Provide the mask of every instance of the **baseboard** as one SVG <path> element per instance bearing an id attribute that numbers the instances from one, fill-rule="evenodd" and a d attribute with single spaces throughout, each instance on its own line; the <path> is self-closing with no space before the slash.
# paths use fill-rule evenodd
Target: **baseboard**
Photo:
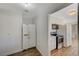
<path id="1" fill-rule="evenodd" d="M 36 46 L 37 50 L 41 53 L 42 56 L 45 56 L 44 53 L 40 50 L 41 49 Z"/>
<path id="2" fill-rule="evenodd" d="M 22 50 L 24 51 L 29 50 L 37 47 L 30 47 L 32 48 L 24 49 Z"/>

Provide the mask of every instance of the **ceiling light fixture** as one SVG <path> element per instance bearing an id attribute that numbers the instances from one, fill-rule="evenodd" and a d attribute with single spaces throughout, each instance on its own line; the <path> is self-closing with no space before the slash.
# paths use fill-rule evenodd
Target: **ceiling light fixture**
<path id="1" fill-rule="evenodd" d="M 25 3 L 25 7 L 27 7 L 31 5 L 30 3 Z"/>
<path id="2" fill-rule="evenodd" d="M 76 14 L 75 10 L 74 12 L 68 14 L 71 16 L 77 15 Z"/>
<path id="3" fill-rule="evenodd" d="M 29 5 L 25 4 L 25 8 L 26 7 Z"/>
<path id="4" fill-rule="evenodd" d="M 70 15 L 68 16 L 72 16 L 76 15 L 76 11 L 77 10 L 73 9 L 71 10 L 70 10 L 68 14 Z"/>

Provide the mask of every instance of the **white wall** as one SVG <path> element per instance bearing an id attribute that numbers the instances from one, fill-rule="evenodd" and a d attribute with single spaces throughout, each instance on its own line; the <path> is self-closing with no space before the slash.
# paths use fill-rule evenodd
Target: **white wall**
<path id="1" fill-rule="evenodd" d="M 22 16 L 21 11 L 17 10 L 16 9 L 16 13 L 14 10 L 14 12 L 9 10 L 3 9 L 4 10 L 0 9 L 0 55 L 6 55 L 11 54 L 17 52 L 21 50 L 21 28 L 22 20 Z"/>
<path id="2" fill-rule="evenodd" d="M 55 16 L 51 14 L 48 15 L 49 19 L 49 23 L 51 23 L 49 25 L 53 24 L 57 24 L 62 25 L 64 24 L 64 20 L 57 17 L 53 17 Z"/>
<path id="3" fill-rule="evenodd" d="M 72 27 L 72 33 L 73 39 L 77 39 L 78 37 L 77 38 L 78 34 L 78 26 L 77 28 L 78 25 L 77 24 L 73 24 Z"/>
<path id="4" fill-rule="evenodd" d="M 23 23 L 26 24 L 32 24 L 32 18 L 30 17 L 23 17 Z"/>
<path id="5" fill-rule="evenodd" d="M 64 35 L 64 25 L 59 25 L 58 35 L 59 34 L 60 35 Z"/>
<path id="6" fill-rule="evenodd" d="M 22 19 L 24 20 L 22 20 L 24 24 L 27 24 L 25 25 L 30 24 L 35 24 L 34 21 L 35 23 L 34 19 L 35 21 L 35 14 L 33 14 L 33 12 L 28 10 L 28 12 L 26 12 L 24 11 Z"/>
<path id="7" fill-rule="evenodd" d="M 37 49 L 41 52 L 41 54 L 45 56 L 46 55 L 48 55 L 48 16 L 47 12 L 44 8 L 40 7 L 38 10 L 37 15 L 38 13 L 36 21 L 37 31 L 37 47 L 36 45 Z"/>
<path id="8" fill-rule="evenodd" d="M 27 25 L 28 24 L 35 24 L 33 22 L 35 17 L 32 15 L 30 14 L 33 14 L 28 12 L 24 15 L 23 15 L 22 19 L 23 23 Z"/>

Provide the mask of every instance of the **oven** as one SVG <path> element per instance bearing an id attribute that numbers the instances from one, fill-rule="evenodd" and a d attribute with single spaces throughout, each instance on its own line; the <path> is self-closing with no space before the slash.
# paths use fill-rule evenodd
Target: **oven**
<path id="1" fill-rule="evenodd" d="M 56 49 L 59 49 L 63 47 L 64 38 L 63 35 L 57 35 L 56 38 Z"/>

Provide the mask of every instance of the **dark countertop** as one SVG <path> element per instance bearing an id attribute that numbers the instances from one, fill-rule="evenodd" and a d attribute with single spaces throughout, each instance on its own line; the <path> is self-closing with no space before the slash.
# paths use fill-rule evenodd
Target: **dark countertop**
<path id="1" fill-rule="evenodd" d="M 51 36 L 63 37 L 63 35 L 55 34 L 51 34 Z"/>

